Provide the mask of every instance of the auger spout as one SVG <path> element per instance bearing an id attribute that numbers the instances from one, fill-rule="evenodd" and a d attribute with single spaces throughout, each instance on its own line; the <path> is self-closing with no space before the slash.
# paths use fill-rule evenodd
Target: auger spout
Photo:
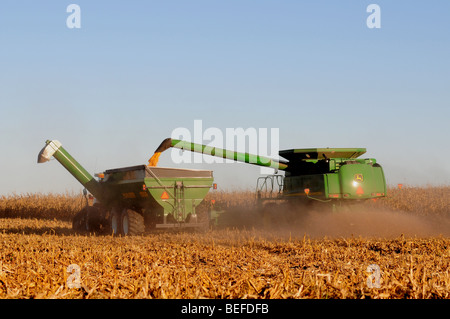
<path id="1" fill-rule="evenodd" d="M 64 149 L 59 141 L 55 140 L 47 140 L 46 145 L 39 153 L 37 162 L 42 163 L 46 162 L 50 160 L 52 156 L 59 162 L 96 198 L 101 198 L 102 194 L 99 183 L 95 179 L 95 178 L 86 171 L 68 152 Z"/>

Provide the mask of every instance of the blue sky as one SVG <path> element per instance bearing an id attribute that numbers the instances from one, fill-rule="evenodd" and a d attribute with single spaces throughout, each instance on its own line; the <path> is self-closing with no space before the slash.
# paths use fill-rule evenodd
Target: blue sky
<path id="1" fill-rule="evenodd" d="M 366 157 L 374 157 L 383 165 L 388 183 L 449 185 L 450 179 L 449 119 L 450 115 L 450 1 L 290 1 L 284 0 L 134 1 L 2 1 L 0 9 L 0 146 L 3 151 L 0 168 L 0 194 L 6 195 L 11 193 L 80 191 L 83 187 L 55 161 L 41 165 L 36 164 L 37 155 L 47 139 L 57 139 L 91 173 L 117 167 L 145 164 L 156 147 L 178 126 L 193 130 L 194 120 L 202 120 L 203 128 L 280 128 L 280 149 L 316 147 L 367 147 Z M 183 167 L 214 169 L 217 184 L 223 187 L 254 188 L 259 168 L 243 164 L 187 165 Z M 70 29 L 66 27 L 67 7 L 72 2 L 81 7 L 81 29 Z M 373 2 L 381 7 L 381 29 L 368 29 L 366 7 Z M 160 166 L 177 166 L 171 161 L 170 152 L 160 157 Z"/>

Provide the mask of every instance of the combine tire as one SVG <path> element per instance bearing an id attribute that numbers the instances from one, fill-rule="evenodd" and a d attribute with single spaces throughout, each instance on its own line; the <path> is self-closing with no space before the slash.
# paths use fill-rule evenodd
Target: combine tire
<path id="1" fill-rule="evenodd" d="M 144 233 L 145 228 L 144 221 L 144 217 L 140 214 L 130 209 L 124 209 L 122 212 L 121 218 L 122 234 L 126 236 L 139 235 L 143 233 Z"/>

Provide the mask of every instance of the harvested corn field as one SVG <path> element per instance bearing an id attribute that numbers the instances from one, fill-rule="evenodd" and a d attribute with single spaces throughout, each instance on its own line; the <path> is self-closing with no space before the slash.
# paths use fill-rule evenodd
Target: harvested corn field
<path id="1" fill-rule="evenodd" d="M 260 229 L 217 229 L 204 232 L 152 232 L 142 236 L 116 237 L 109 235 L 77 235 L 72 230 L 69 216 L 77 205 L 82 206 L 82 196 L 72 195 L 31 195 L 18 198 L 1 198 L 0 241 L 0 298 L 179 298 L 211 298 L 215 299 L 258 298 L 284 299 L 289 298 L 450 298 L 450 244 L 448 222 L 448 201 L 434 201 L 434 208 L 428 213 L 419 205 L 424 199 L 418 198 L 419 194 L 427 198 L 437 197 L 435 188 L 424 188 L 416 193 L 417 189 L 403 189 L 402 195 L 367 205 L 369 213 L 365 212 L 355 221 L 356 212 L 345 212 L 341 215 L 328 215 L 322 219 L 314 216 L 307 220 L 308 224 L 298 231 L 287 231 Z M 449 187 L 438 188 L 444 195 L 448 198 Z M 381 220 L 375 216 L 376 209 L 382 211 Z M 66 204 L 58 205 L 58 200 L 65 197 Z M 229 198 L 243 201 L 232 193 Z"/>

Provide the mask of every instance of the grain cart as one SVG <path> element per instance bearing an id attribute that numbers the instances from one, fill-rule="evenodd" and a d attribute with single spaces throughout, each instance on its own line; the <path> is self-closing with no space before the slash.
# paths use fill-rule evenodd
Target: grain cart
<path id="1" fill-rule="evenodd" d="M 269 175 L 258 178 L 256 191 L 260 208 L 276 202 L 289 202 L 289 205 L 310 205 L 314 203 L 324 206 L 335 208 L 343 203 L 353 203 L 369 199 L 375 199 L 385 197 L 386 193 L 386 183 L 382 167 L 372 158 L 361 159 L 357 158 L 366 152 L 366 148 L 329 148 L 295 149 L 282 150 L 278 154 L 283 158 L 278 161 L 262 156 L 231 151 L 169 138 L 163 141 L 152 157 L 151 162 L 155 167 L 161 152 L 171 147 L 200 153 L 266 167 L 270 167 L 276 170 L 274 175 Z M 284 175 L 278 174 L 278 170 L 285 171 Z"/>
<path id="2" fill-rule="evenodd" d="M 209 226 L 209 217 L 206 211 L 198 212 L 197 208 L 208 192 L 213 182 L 213 176 L 212 171 L 174 168 L 152 167 L 144 165 L 110 169 L 96 175 L 97 180 L 83 168 L 62 146 L 58 140 L 47 140 L 45 146 L 38 155 L 38 164 L 48 161 L 53 157 L 63 165 L 94 197 L 93 205 L 87 205 L 73 218 L 73 228 L 77 231 L 89 231 L 110 232 L 116 235 L 132 235 L 142 233 L 146 230 L 161 228 L 204 228 Z"/>

